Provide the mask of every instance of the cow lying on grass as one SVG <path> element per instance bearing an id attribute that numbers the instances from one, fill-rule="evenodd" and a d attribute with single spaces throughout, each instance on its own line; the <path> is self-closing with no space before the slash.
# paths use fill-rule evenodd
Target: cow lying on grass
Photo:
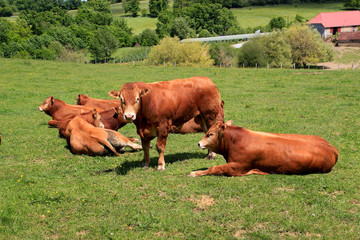
<path id="1" fill-rule="evenodd" d="M 88 107 L 75 105 L 71 105 L 67 104 L 61 100 L 57 99 L 56 100 L 53 96 L 49 96 L 38 108 L 38 110 L 44 112 L 48 115 L 52 117 L 53 120 L 49 120 L 48 124 L 53 127 L 58 127 L 58 124 L 65 118 L 71 115 L 78 115 L 85 112 L 88 112 L 94 109 L 94 107 Z M 95 108 L 99 111 L 103 111 L 104 109 L 97 107 Z"/>
<path id="2" fill-rule="evenodd" d="M 253 131 L 243 128 L 235 126 L 231 126 L 231 121 L 224 123 L 219 122 L 212 126 L 198 144 L 200 148 L 210 150 L 223 155 L 227 163 L 223 165 L 212 167 L 204 171 L 194 171 L 189 174 L 193 177 L 209 175 L 242 176 L 252 174 L 269 174 L 273 173 L 282 174 L 297 174 L 326 173 L 330 172 L 338 159 L 339 152 L 324 139 L 316 136 L 312 136 L 291 134 L 278 134 Z"/>
<path id="3" fill-rule="evenodd" d="M 95 156 L 96 155 L 120 155 L 120 153 L 124 151 L 125 147 L 129 147 L 135 150 L 139 150 L 143 148 L 139 145 L 130 141 L 130 140 L 118 132 L 112 130 L 100 128 L 88 123 L 85 119 L 80 116 L 76 116 L 76 117 L 70 120 L 66 126 L 62 126 L 58 130 L 63 132 L 61 133 L 66 139 L 71 149 L 72 153 L 77 154 L 83 154 Z M 101 126 L 101 120 L 100 116 L 96 110 L 93 110 L 92 115 L 94 119 L 94 124 L 97 126 Z"/>
<path id="4" fill-rule="evenodd" d="M 126 121 L 123 119 L 122 114 L 120 116 L 119 113 L 118 106 L 117 108 L 113 108 L 103 111 L 99 113 L 101 120 L 98 127 L 102 127 L 102 128 L 114 130 L 116 131 L 123 126 L 126 125 Z M 95 122 L 95 120 L 93 116 L 93 111 L 89 111 L 89 112 L 78 114 L 70 115 L 65 118 L 58 124 L 60 136 L 63 136 L 62 132 L 66 127 L 69 122 L 75 117 L 78 116 L 84 119 L 89 123 L 96 126 L 94 122 Z"/>
<path id="5" fill-rule="evenodd" d="M 76 99 L 77 101 L 77 105 L 87 106 L 92 107 L 97 107 L 105 109 L 105 110 L 111 108 L 116 107 L 120 107 L 120 102 L 117 100 L 112 100 L 114 99 L 108 100 L 91 98 L 87 95 L 79 94 Z"/>

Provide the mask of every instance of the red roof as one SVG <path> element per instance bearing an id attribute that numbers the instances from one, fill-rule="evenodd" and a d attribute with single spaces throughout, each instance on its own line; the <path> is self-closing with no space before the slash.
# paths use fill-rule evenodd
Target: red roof
<path id="1" fill-rule="evenodd" d="M 319 13 L 315 18 L 311 19 L 308 23 L 313 24 L 321 24 L 326 28 L 333 27 L 354 26 L 359 26 L 360 24 L 360 11 L 354 11 L 334 12 Z"/>

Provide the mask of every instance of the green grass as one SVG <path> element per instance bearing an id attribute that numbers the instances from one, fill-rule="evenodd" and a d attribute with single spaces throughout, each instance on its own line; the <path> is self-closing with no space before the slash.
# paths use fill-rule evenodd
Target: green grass
<path id="1" fill-rule="evenodd" d="M 0 177 L 0 239 L 168 239 L 303 239 L 314 238 L 337 239 L 357 239 L 359 235 L 360 211 L 359 178 L 360 92 L 359 71 L 324 71 L 310 70 L 192 68 L 156 67 L 109 64 L 96 65 L 13 59 L 0 59 L 0 130 L 2 134 Z M 165 153 L 166 171 L 160 172 L 156 171 L 157 154 L 155 148 L 151 150 L 151 167 L 145 171 L 141 167 L 142 152 L 125 154 L 118 157 L 95 157 L 72 155 L 66 147 L 66 141 L 58 137 L 58 130 L 46 126 L 50 117 L 36 109 L 50 95 L 73 104 L 78 93 L 83 93 L 95 98 L 108 98 L 107 91 L 119 89 L 123 83 L 130 81 L 141 81 L 150 82 L 195 76 L 208 76 L 216 83 L 225 102 L 225 119 L 232 119 L 234 124 L 254 130 L 285 133 L 314 134 L 325 138 L 340 150 L 340 158 L 333 171 L 327 174 L 314 174 L 301 176 L 271 175 L 266 176 L 228 177 L 210 176 L 199 178 L 190 178 L 185 176 L 192 171 L 226 163 L 220 155 L 213 161 L 205 160 L 205 152 L 196 146 L 204 134 L 170 135 Z M 133 125 L 127 125 L 119 131 L 128 137 L 137 135 Z M 116 168 L 112 173 L 102 171 Z"/>
<path id="2" fill-rule="evenodd" d="M 294 21 L 296 14 L 298 14 L 304 17 L 309 20 L 313 18 L 320 13 L 323 12 L 344 11 L 343 7 L 343 3 L 321 4 L 313 4 L 280 5 L 268 6 L 254 6 L 243 8 L 232 9 L 232 11 L 236 17 L 239 25 L 244 28 L 249 27 L 264 26 L 268 24 L 272 18 L 277 17 L 283 17 L 287 21 Z"/>

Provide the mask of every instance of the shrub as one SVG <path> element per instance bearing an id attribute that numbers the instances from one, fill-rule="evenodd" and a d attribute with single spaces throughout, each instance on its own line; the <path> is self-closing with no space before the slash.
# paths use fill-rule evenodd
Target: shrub
<path id="1" fill-rule="evenodd" d="M 199 42 L 191 43 L 179 43 L 179 38 L 164 37 L 166 38 L 162 39 L 158 45 L 152 48 L 149 54 L 148 63 L 156 65 L 168 64 L 173 65 L 175 64 L 185 66 L 206 66 L 213 65 L 214 61 L 210 58 L 209 51 L 209 45 L 203 44 Z"/>
<path id="2" fill-rule="evenodd" d="M 238 57 L 238 64 L 240 68 L 244 63 L 245 65 L 246 66 L 266 66 L 267 62 L 264 55 L 264 46 L 261 40 L 261 38 L 256 38 L 252 39 L 243 45 L 240 49 Z"/>
<path id="3" fill-rule="evenodd" d="M 209 52 L 211 57 L 214 61 L 214 65 L 230 66 L 235 63 L 235 61 L 237 49 L 233 48 L 229 43 L 215 43 L 210 45 L 210 49 Z"/>
<path id="4" fill-rule="evenodd" d="M 155 31 L 151 29 L 145 29 L 140 35 L 137 43 L 141 44 L 141 46 L 152 46 L 158 44 L 159 40 L 159 39 Z"/>
<path id="5" fill-rule="evenodd" d="M 213 35 L 206 29 L 202 29 L 199 33 L 198 37 L 202 38 L 203 37 L 210 37 Z"/>
<path id="6" fill-rule="evenodd" d="M 281 29 L 285 27 L 286 26 L 286 22 L 284 18 L 283 17 L 280 17 L 276 18 L 272 18 L 269 23 L 269 27 L 271 30 L 274 29 Z"/>

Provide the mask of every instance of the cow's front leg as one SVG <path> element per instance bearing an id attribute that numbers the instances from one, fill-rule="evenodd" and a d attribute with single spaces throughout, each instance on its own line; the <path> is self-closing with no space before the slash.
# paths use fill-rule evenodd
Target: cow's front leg
<path id="1" fill-rule="evenodd" d="M 268 174 L 268 173 L 261 171 L 257 169 L 249 169 L 249 167 L 239 163 L 235 162 L 231 162 L 223 165 L 217 166 L 212 167 L 204 171 L 195 171 L 190 173 L 189 176 L 193 177 L 197 177 L 207 175 L 215 175 L 234 176 L 243 176 L 253 174 Z"/>
<path id="2" fill-rule="evenodd" d="M 144 168 L 148 168 L 150 164 L 150 141 L 149 139 L 141 138 L 142 147 L 144 152 L 144 156 L 142 164 L 143 169 Z"/>
<path id="3" fill-rule="evenodd" d="M 165 166 L 164 153 L 167 139 L 168 135 L 169 129 L 164 126 L 160 126 L 159 128 L 157 141 L 156 148 L 159 154 L 158 165 L 157 170 L 162 171 L 166 170 L 165 169 Z"/>

